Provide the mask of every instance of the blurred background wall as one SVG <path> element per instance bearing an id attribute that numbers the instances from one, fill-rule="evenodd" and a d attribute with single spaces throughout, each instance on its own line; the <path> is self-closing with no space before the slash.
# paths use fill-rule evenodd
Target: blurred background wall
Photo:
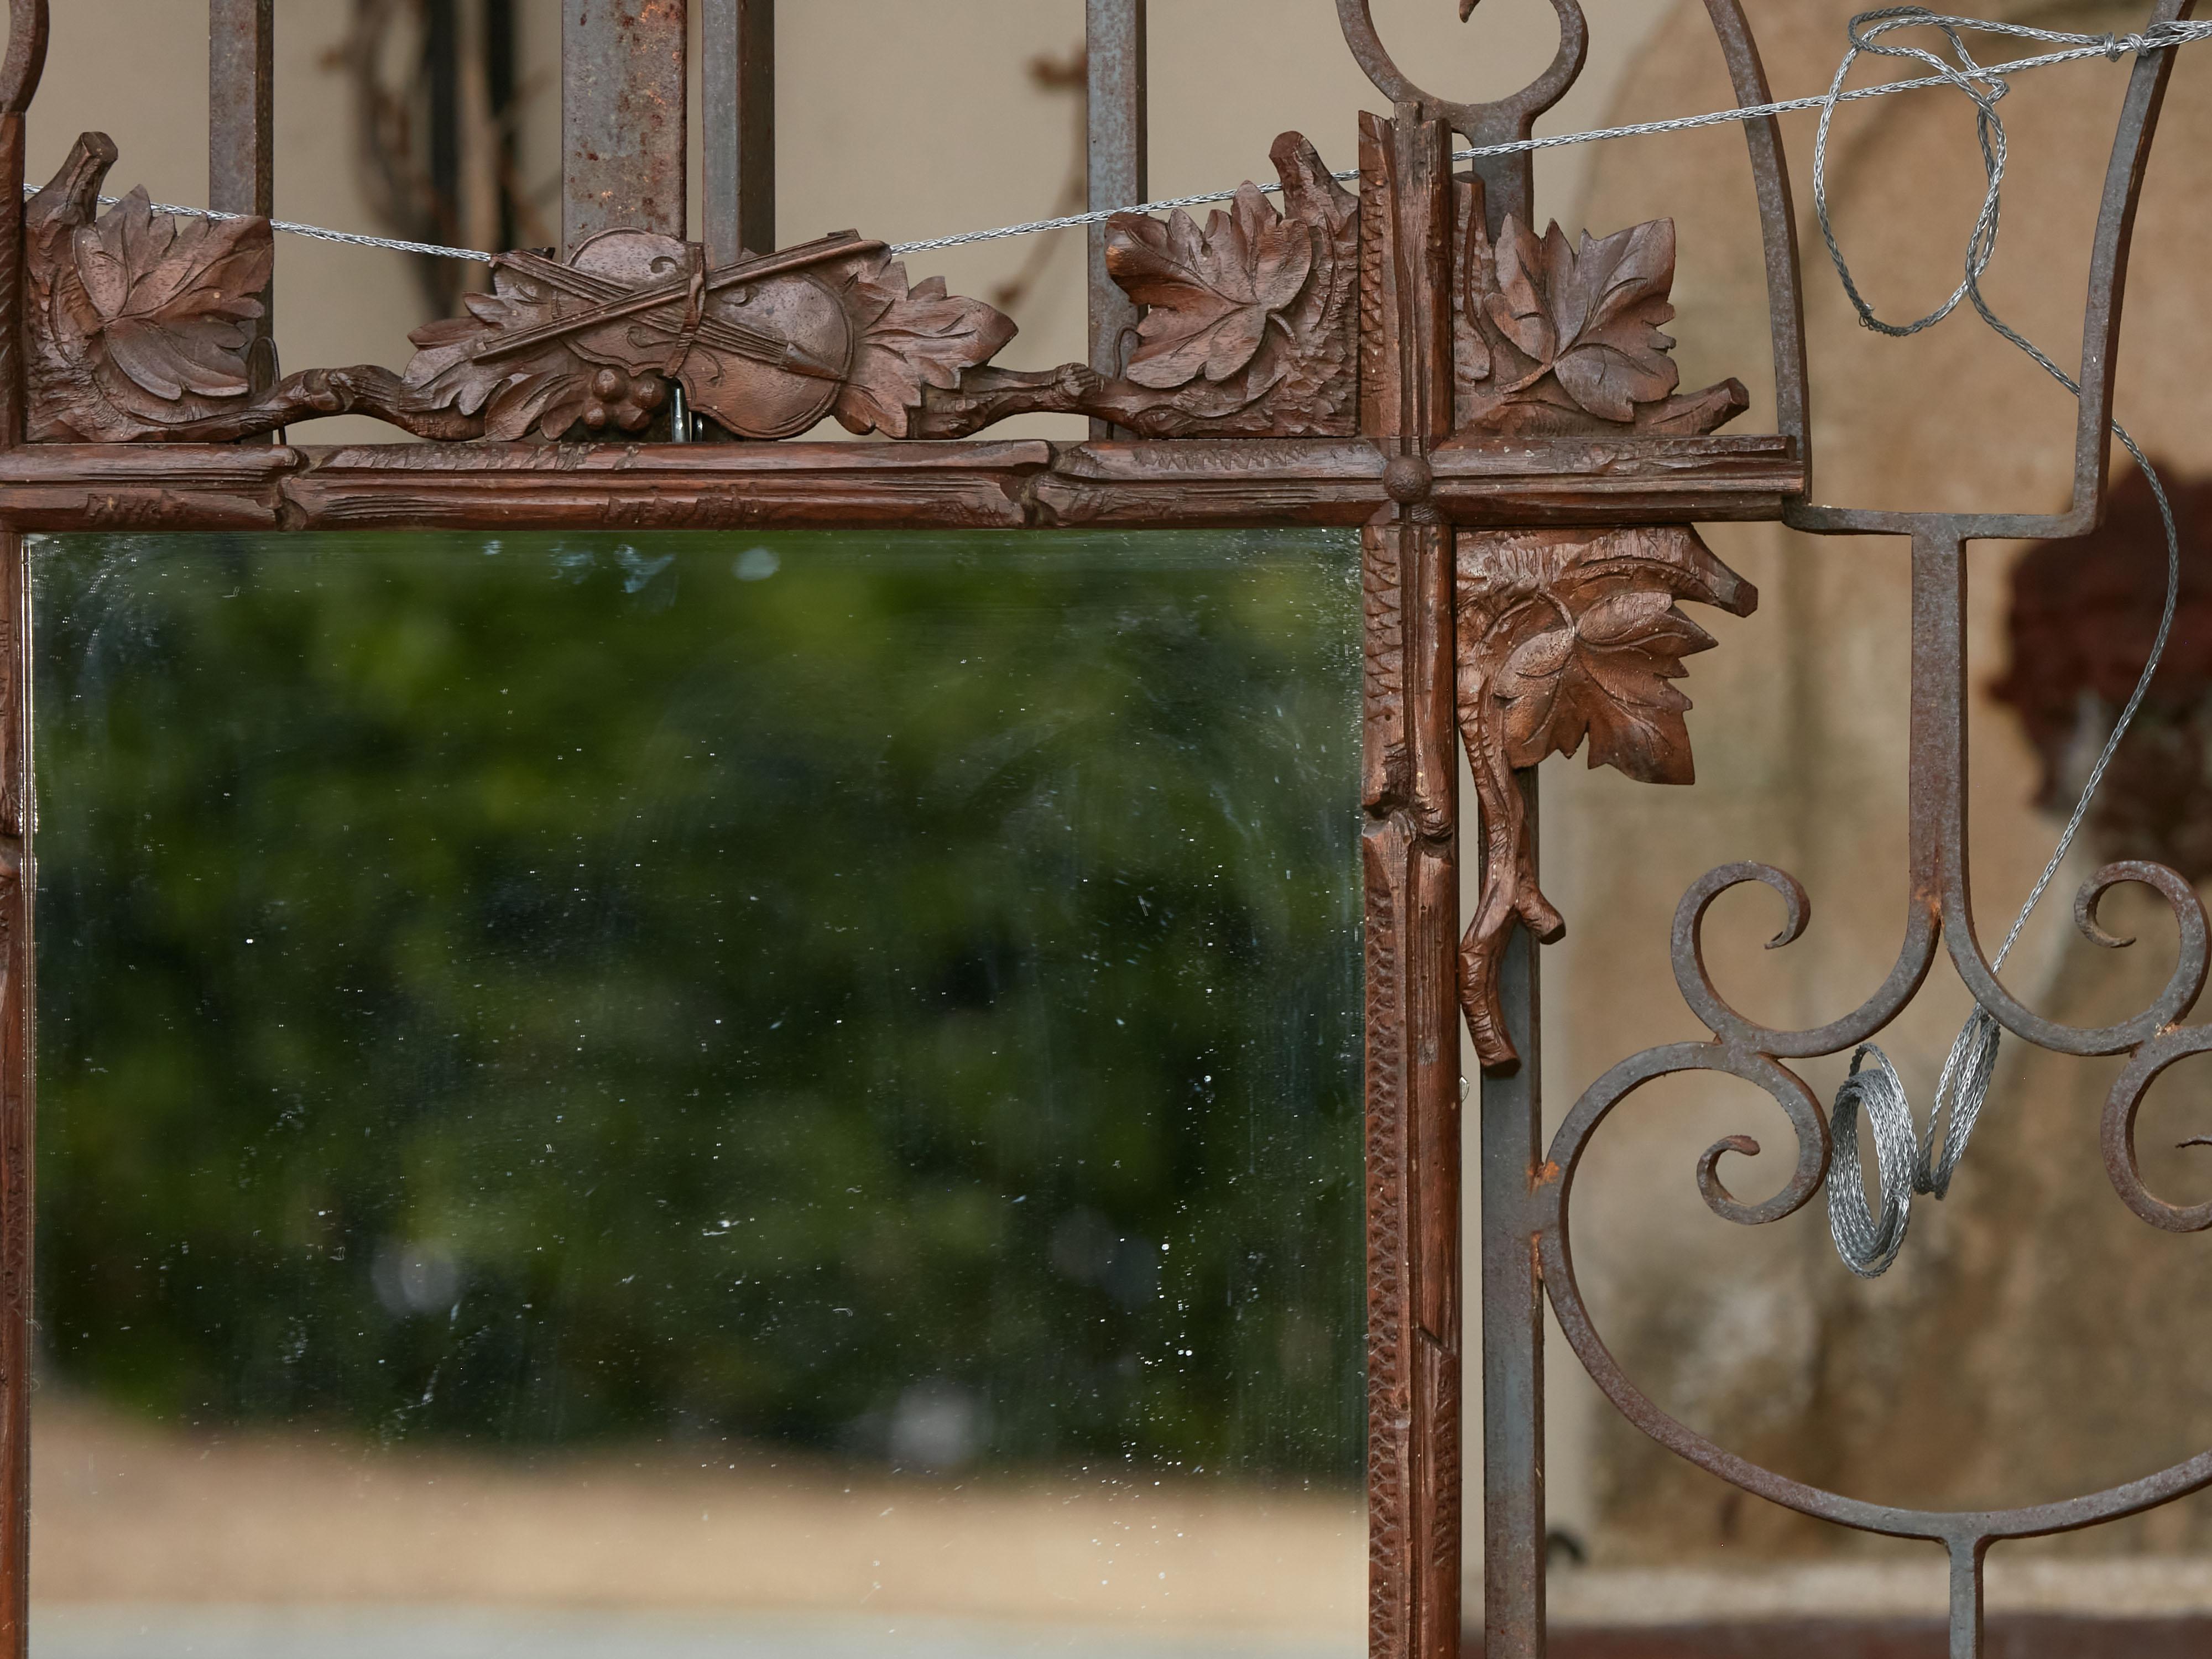
<path id="1" fill-rule="evenodd" d="M 1751 1130 L 1771 1145 L 1735 1190 L 1770 1190 L 1790 1157 L 1780 1118 L 1756 1097 L 1690 1082 L 1648 1090 L 1601 1139 L 1581 1188 L 1578 1263 L 1615 1351 L 1660 1401 L 1725 1443 L 1792 1474 L 1890 1502 L 2007 1503 L 2054 1497 L 2146 1472 L 2212 1441 L 2203 1243 L 2147 1229 L 2121 1209 L 2097 1163 L 2095 1114 L 2114 1063 L 2059 1060 L 2008 1042 L 1990 1109 L 1948 1204 L 1920 1204 L 1903 1261 L 1880 1283 L 1856 1281 L 1834 1260 L 1820 1205 L 1756 1234 L 1716 1221 L 1695 1197 L 1692 1161 L 1718 1134 Z M 1764 957 L 1771 902 L 1756 890 L 1730 897 L 1710 929 L 1720 981 L 1760 1018 L 1811 1025 L 1856 1004 L 1894 955 L 1904 896 L 1906 549 L 1893 541 L 1820 543 L 1753 525 L 1714 527 L 1710 540 L 1763 594 L 1751 619 L 1703 618 L 1722 645 L 1691 665 L 1698 787 L 1662 792 L 1561 763 L 1546 769 L 1546 883 L 1571 932 L 1547 957 L 1547 1063 L 1553 1114 L 1616 1060 L 1651 1043 L 1698 1036 L 1665 963 L 1668 916 L 1687 882 L 1720 860 L 1770 860 L 1807 883 L 1816 919 L 1796 945 Z M 848 226 L 895 240 L 1009 222 L 1078 205 L 1082 7 L 1076 0 L 806 0 L 780 18 L 779 203 L 782 240 Z M 558 14 L 549 3 L 285 0 L 278 33 L 278 213 L 325 225 L 477 244 L 550 242 L 556 214 Z M 1789 123 L 1806 247 L 1820 495 L 1851 504 L 2052 509 L 2065 500 L 2074 409 L 2063 392 L 1967 317 L 1910 343 L 1859 331 L 1812 234 L 1806 186 L 1812 119 Z M 1379 101 L 1351 64 L 1324 1 L 1184 0 L 1152 9 L 1152 187 L 1158 195 L 1224 185 L 1258 170 L 1277 131 L 1303 130 L 1335 166 L 1354 159 L 1354 113 Z M 1731 129 L 1570 151 L 1539 162 L 1539 213 L 1599 234 L 1669 214 L 1680 227 L 1678 356 L 1688 385 L 1737 374 L 1754 389 L 1747 431 L 1772 420 L 1759 252 L 1741 136 Z M 112 184 L 185 204 L 204 199 L 204 21 L 185 0 L 76 0 L 57 9 L 48 77 L 31 118 L 30 173 L 45 178 L 81 127 L 109 131 L 123 151 Z M 1616 1419 L 1553 1344 L 1553 1520 L 1592 1562 L 1741 1561 L 1863 1547 L 1737 1496 L 1658 1450 Z M 2178 482 L 2212 472 L 2200 293 L 2211 239 L 2193 177 L 2212 140 L 2212 48 L 2183 56 L 2138 229 L 2120 413 Z M 1863 285 L 1892 319 L 1927 310 L 1955 283 L 1981 180 L 1964 100 L 1925 95 L 1859 106 L 1841 120 L 1830 183 Z M 1992 301 L 2063 363 L 2074 359 L 2088 239 L 2124 70 L 2090 64 L 2024 78 L 2004 106 L 2014 148 Z M 2039 755 L 2015 709 L 1998 702 L 2017 547 L 1983 544 L 1971 560 L 1974 847 L 1982 934 L 1998 937 L 2056 836 Z M 279 242 L 277 331 L 284 366 L 405 359 L 404 335 L 479 271 L 289 238 Z M 2147 1002 L 2171 960 L 2171 924 L 2112 902 L 2145 937 L 2120 957 L 2094 951 L 2065 922 L 2072 885 L 2106 854 L 2168 851 L 2190 815 L 2147 808 L 2098 823 L 2014 956 L 2008 982 L 2039 1008 L 2081 1021 L 2115 1018 Z M 1731 101 L 1697 0 L 1594 0 L 1591 67 L 1542 131 L 1701 112 Z M 1431 87 L 1468 97 L 1518 88 L 1550 55 L 1553 24 L 1541 0 L 1493 0 L 1463 29 L 1440 0 L 1377 0 L 1386 33 Z M 1006 362 L 1040 366 L 1082 355 L 1081 244 L 1070 234 L 952 250 L 913 264 L 1004 307 L 1023 327 Z M 1825 87 L 1857 0 L 1751 0 L 1778 94 Z M 1945 966 L 1883 1042 L 1922 1103 L 1968 1000 Z M 2212 1194 L 2200 1153 L 2172 1153 L 2203 1077 L 2172 1073 L 2143 1135 L 2152 1184 L 2177 1202 Z M 2199 1548 L 2212 1541 L 2212 1509 L 2188 1504 L 2076 1547 Z M 1994 14 L 2066 27 L 2124 27 L 2143 8 L 2087 0 L 1990 0 Z M 424 43 L 441 27 L 461 71 L 454 124 L 439 139 L 425 99 Z M 2154 783 L 2201 773 L 2187 687 L 2174 691 Z M 319 441 L 388 437 L 373 423 L 341 420 L 296 435 Z M 2121 656 L 2141 637 L 2142 593 L 2120 594 Z M 2110 708 L 2088 696 L 2081 719 L 2091 748 Z M 1807 1067 L 1823 1093 L 1842 1075 L 1844 1055 Z"/>

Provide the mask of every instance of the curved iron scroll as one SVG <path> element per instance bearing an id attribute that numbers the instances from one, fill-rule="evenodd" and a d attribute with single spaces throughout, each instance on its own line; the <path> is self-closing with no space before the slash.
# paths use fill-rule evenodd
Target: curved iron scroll
<path id="1" fill-rule="evenodd" d="M 2073 500 L 2066 513 L 2048 515 L 1894 513 L 1796 504 L 1784 515 L 1790 526 L 1822 534 L 1904 533 L 1912 537 L 1909 890 L 1903 939 L 1893 969 L 1861 1006 L 1820 1026 L 1790 1031 L 1763 1026 L 1733 1008 L 1716 987 L 1703 959 L 1704 919 L 1720 894 L 1752 882 L 1771 887 L 1784 901 L 1786 919 L 1770 949 L 1797 940 L 1811 919 L 1808 898 L 1794 877 L 1765 864 L 1720 866 L 1692 884 L 1676 911 L 1672 945 L 1674 969 L 1683 998 L 1715 1040 L 1655 1048 L 1619 1064 L 1585 1092 L 1560 1127 L 1535 1177 L 1534 1223 L 1542 1278 L 1569 1343 L 1613 1404 L 1654 1440 L 1734 1486 L 1807 1515 L 1863 1530 L 1942 1543 L 1952 1560 L 1952 1653 L 1980 1652 L 1982 1561 L 1991 1542 L 2084 1528 L 2147 1510 L 2212 1485 L 2212 1450 L 2138 1480 L 2063 1502 L 2000 1510 L 1940 1511 L 1879 1505 L 1794 1481 L 1724 1449 L 1665 1413 L 1624 1372 L 1599 1334 L 1575 1279 L 1569 1228 L 1573 1180 L 1592 1137 L 1628 1095 L 1656 1078 L 1694 1071 L 1732 1075 L 1765 1090 L 1790 1123 L 1798 1156 L 1784 1189 L 1759 1205 L 1736 1200 L 1720 1177 L 1725 1156 L 1759 1150 L 1749 1136 L 1729 1136 L 1705 1151 L 1694 1168 L 1702 1197 L 1717 1215 L 1747 1225 L 1778 1221 L 1801 1209 L 1823 1184 L 1831 1152 L 1820 1103 L 1784 1060 L 1839 1052 L 1881 1031 L 1912 1000 L 1942 944 L 1975 998 L 2007 1029 L 2041 1048 L 2069 1055 L 2130 1054 L 2103 1113 L 2102 1152 L 2116 1191 L 2140 1218 L 2173 1232 L 2212 1230 L 2212 1205 L 2173 1206 L 2148 1193 L 2136 1164 L 2133 1126 L 2142 1096 L 2160 1073 L 2185 1055 L 2212 1051 L 2212 1026 L 2182 1026 L 2206 983 L 2209 951 L 2206 911 L 2190 885 L 2172 871 L 2142 862 L 2106 866 L 2081 887 L 2075 922 L 2100 946 L 2124 945 L 2097 925 L 2097 902 L 2112 886 L 2134 882 L 2158 892 L 2173 915 L 2179 936 L 2177 964 L 2158 998 L 2134 1018 L 2096 1029 L 2073 1028 L 2030 1011 L 1999 983 L 1975 934 L 1966 833 L 1965 686 L 1966 542 L 1985 538 L 2046 539 L 2080 534 L 2101 515 L 2109 453 L 2116 351 L 2130 236 L 2172 53 L 2142 54 L 2132 72 L 2104 186 L 2086 309 Z M 1785 433 L 1808 441 L 1802 312 L 1788 177 L 1768 121 L 1751 125 L 1765 235 L 1781 422 Z M 1706 0 L 1744 103 L 1767 97 L 1753 43 L 1736 0 Z M 2152 22 L 2182 21 L 2195 10 L 2194 0 L 2159 0 Z"/>

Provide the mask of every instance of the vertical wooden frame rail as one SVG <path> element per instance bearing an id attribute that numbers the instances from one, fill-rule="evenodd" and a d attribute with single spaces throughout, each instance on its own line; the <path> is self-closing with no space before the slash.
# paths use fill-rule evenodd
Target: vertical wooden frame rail
<path id="1" fill-rule="evenodd" d="M 1462 1389 L 1460 1066 L 1455 952 L 1458 933 L 1457 778 L 1454 742 L 1450 527 L 1435 504 L 1428 450 L 1450 428 L 1449 228 L 1452 216 L 1448 129 L 1417 105 L 1406 104 L 1391 118 L 1362 118 L 1361 427 L 1388 456 L 1383 479 L 1391 502 L 1362 529 L 1365 667 L 1363 858 L 1366 885 L 1369 1302 L 1370 1652 L 1442 1656 L 1456 1652 L 1461 1624 Z"/>
<path id="2" fill-rule="evenodd" d="M 21 1658 L 28 1650 L 29 1424 L 33 1206 L 33 1094 L 31 819 L 27 571 L 21 532 L 0 516 L 0 1652 Z M 48 17 L 39 0 L 10 0 L 9 41 L 0 64 L 0 446 L 19 447 L 27 429 L 23 342 L 25 115 L 44 68 Z"/>
<path id="3" fill-rule="evenodd" d="M 0 532 L 9 557 L 0 677 L 0 1475 L 8 1485 L 0 1567 L 9 1656 L 25 1652 L 32 1202 L 27 663 L 23 532 L 106 529 L 1358 526 L 1363 572 L 1371 1650 L 1380 1659 L 1449 1659 L 1461 1643 L 1462 1011 L 1486 1064 L 1480 1099 L 1486 1626 L 1495 1656 L 1542 1651 L 1541 1368 L 1534 1231 L 1541 1224 L 1533 932 L 1547 932 L 1534 860 L 1534 759 L 1498 733 L 1496 673 L 1528 618 L 1498 598 L 1494 572 L 1522 560 L 1562 611 L 1605 605 L 1626 586 L 1646 621 L 1656 593 L 1745 610 L 1750 592 L 1695 544 L 1693 520 L 1777 518 L 1803 488 L 1802 397 L 1785 389 L 1778 436 L 1713 435 L 1741 404 L 1726 386 L 1586 410 L 1544 375 L 1508 374 L 1488 296 L 1530 227 L 1525 158 L 1454 175 L 1451 137 L 1515 137 L 1573 81 L 1586 32 L 1573 0 L 1555 0 L 1562 46 L 1547 75 L 1516 98 L 1479 106 L 1438 101 L 1398 76 L 1358 0 L 1339 0 L 1347 40 L 1392 106 L 1314 145 L 1287 133 L 1266 149 L 1283 186 L 1279 205 L 1249 187 L 1206 228 L 1127 214 L 1103 228 L 1091 362 L 1013 371 L 990 361 L 1013 331 L 994 311 L 908 272 L 882 244 L 848 232 L 772 252 L 771 0 L 702 0 L 707 185 L 702 240 L 684 240 L 684 0 L 563 0 L 564 260 L 501 254 L 490 300 L 436 329 L 404 371 L 363 364 L 167 395 L 135 379 L 68 301 L 76 234 L 93 223 L 113 146 L 89 138 L 27 209 L 21 135 L 45 41 L 46 0 L 14 0 L 0 89 L 0 155 L 14 174 L 0 227 Z M 1090 0 L 1094 199 L 1142 195 L 1142 0 Z M 267 0 L 210 0 L 212 29 L 233 28 L 210 143 L 265 181 L 269 109 Z M 1194 245 L 1251 260 L 1255 326 L 1193 336 L 1205 297 L 1172 264 Z M 253 441 L 320 414 L 370 413 L 429 442 L 335 445 Z M 1460 937 L 1459 750 L 1475 762 L 1484 902 Z M 1116 436 L 1072 443 L 974 437 L 997 418 L 1030 411 L 1079 414 Z M 234 316 L 258 322 L 267 227 L 229 227 Z M 774 441 L 670 442 L 673 386 L 732 434 Z M 1644 225 L 1633 236 L 1662 301 L 1672 233 Z M 827 414 L 873 442 L 787 441 Z M 1747 33 L 1731 56 L 1741 98 L 1763 95 Z M 1357 145 L 1357 196 L 1328 175 Z M 1788 260 L 1776 276 L 1778 318 L 1795 301 Z M 1735 0 L 1708 0 L 1726 33 Z"/>

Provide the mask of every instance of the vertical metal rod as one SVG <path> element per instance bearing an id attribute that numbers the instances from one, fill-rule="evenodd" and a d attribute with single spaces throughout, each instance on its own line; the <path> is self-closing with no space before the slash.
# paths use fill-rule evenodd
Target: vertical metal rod
<path id="1" fill-rule="evenodd" d="M 33 1164 L 33 1080 L 30 1048 L 29 860 L 24 757 L 27 753 L 27 572 L 23 538 L 0 526 L 0 1659 L 25 1659 L 28 1653 L 29 1392 L 32 1351 Z M 21 356 L 22 211 L 26 120 L 20 112 L 0 116 L 0 339 L 4 339 L 5 374 L 0 375 L 0 441 L 10 446 L 23 441 L 25 392 Z"/>
<path id="2" fill-rule="evenodd" d="M 686 224 L 686 0 L 562 0 L 563 248 L 571 252 L 591 234 L 616 227 L 641 228 L 682 238 Z"/>
<path id="3" fill-rule="evenodd" d="M 722 266 L 735 261 L 742 252 L 766 253 L 775 248 L 775 0 L 702 0 L 703 179 L 702 238 L 710 266 Z"/>
<path id="4" fill-rule="evenodd" d="M 209 205 L 218 211 L 273 216 L 273 0 L 209 0 Z M 274 384 L 273 280 L 260 294 L 264 316 L 242 325 L 248 334 L 247 362 L 257 392 Z"/>
<path id="5" fill-rule="evenodd" d="M 1516 927 L 1499 966 L 1499 991 L 1508 1036 L 1522 1059 L 1509 1076 L 1484 1075 L 1480 1084 L 1480 1262 L 1484 1438 L 1484 1560 L 1486 1653 L 1489 1659 L 1540 1659 L 1546 1650 L 1543 1323 L 1531 1199 L 1533 1176 L 1542 1158 L 1540 958 L 1527 927 Z M 1538 836 L 1538 776 L 1531 769 L 1516 774 L 1526 803 L 1532 848 Z"/>
<path id="6" fill-rule="evenodd" d="M 1145 201 L 1148 195 L 1147 136 L 1146 0 L 1086 0 L 1086 210 L 1130 206 Z M 1137 308 L 1109 276 L 1106 264 L 1106 226 L 1096 223 L 1088 228 L 1088 307 L 1090 362 L 1102 374 L 1119 374 L 1138 320 Z M 1091 431 L 1094 439 L 1113 436 L 1111 424 L 1094 420 Z"/>
<path id="7" fill-rule="evenodd" d="M 423 0 L 421 75 L 428 93 L 428 161 L 434 209 L 434 240 L 447 243 L 463 240 L 463 125 L 461 78 L 462 48 L 459 9 L 456 0 Z"/>
<path id="8" fill-rule="evenodd" d="M 32 1353 L 34 1077 L 32 1040 L 31 863 L 29 795 L 28 574 L 22 537 L 0 524 L 0 1659 L 26 1659 L 29 1650 L 28 1606 L 30 1428 L 28 1400 Z M 22 270 L 26 111 L 42 74 L 49 20 L 45 0 L 10 0 L 7 52 L 0 68 L 0 446 L 12 447 L 25 440 L 27 393 L 21 357 L 24 299 Z"/>
<path id="9" fill-rule="evenodd" d="M 1988 1544 L 1987 1539 L 1954 1539 L 1949 1543 L 1950 1562 L 1949 1632 L 1948 1659 L 1984 1659 L 1984 1568 Z"/>
<path id="10" fill-rule="evenodd" d="M 518 136 L 515 126 L 518 76 L 517 0 L 483 0 L 482 23 L 486 99 L 495 132 L 491 160 L 495 170 L 492 198 L 495 220 L 490 247 L 513 249 L 518 242 Z"/>

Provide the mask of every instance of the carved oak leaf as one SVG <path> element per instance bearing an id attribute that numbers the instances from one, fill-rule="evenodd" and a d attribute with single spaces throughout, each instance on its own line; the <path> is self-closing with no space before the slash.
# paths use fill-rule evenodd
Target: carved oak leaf
<path id="1" fill-rule="evenodd" d="M 1670 683 L 1684 675 L 1683 659 L 1716 643 L 1675 602 L 1691 599 L 1743 616 L 1756 607 L 1756 591 L 1716 557 L 1686 526 L 1594 532 L 1462 532 L 1458 546 L 1455 590 L 1458 720 L 1480 804 L 1486 865 L 1480 902 L 1462 944 L 1462 1004 L 1485 1069 L 1510 1070 L 1518 1060 L 1504 1024 L 1496 982 L 1498 963 L 1516 922 L 1547 943 L 1564 933 L 1564 921 L 1537 886 L 1524 798 L 1514 774 L 1554 753 L 1571 756 L 1588 738 L 1590 766 L 1611 765 L 1642 782 L 1689 784 L 1695 775 L 1685 714 L 1691 702 Z"/>
<path id="2" fill-rule="evenodd" d="M 913 416 L 922 408 L 926 386 L 949 392 L 960 386 L 963 371 L 985 363 L 1018 332 L 1012 319 L 981 301 L 949 295 L 942 277 L 933 276 L 909 289 L 903 264 L 877 250 L 848 263 L 840 273 L 830 273 L 852 323 L 854 337 L 852 364 L 831 410 L 847 428 L 859 434 L 875 428 L 894 437 L 907 437 Z"/>
<path id="3" fill-rule="evenodd" d="M 417 349 L 404 372 L 404 380 L 425 409 L 451 409 L 466 416 L 483 416 L 484 438 L 520 440 L 535 427 L 547 439 L 558 439 L 576 422 L 589 399 L 592 367 L 575 353 L 568 337 L 552 338 L 531 351 L 483 361 L 473 355 L 500 335 L 514 335 L 555 321 L 561 313 L 552 291 L 501 266 L 495 268 L 493 293 L 463 295 L 469 316 L 434 320 L 410 333 Z"/>
<path id="4" fill-rule="evenodd" d="M 227 398 L 251 391 L 250 374 L 243 355 L 249 336 L 239 325 L 262 316 L 263 306 L 254 295 L 269 279 L 273 260 L 267 233 L 251 220 L 187 220 L 154 213 L 143 186 L 136 188 L 92 226 L 80 227 L 71 239 L 77 275 L 99 319 L 88 331 L 110 362 L 137 386 L 172 404 L 186 398 Z"/>
<path id="5" fill-rule="evenodd" d="M 60 172 L 26 207 L 27 365 L 33 437 L 119 441 L 167 434 L 216 414 L 251 392 L 245 325 L 263 314 L 257 294 L 268 280 L 274 256 L 266 221 L 186 219 L 155 212 L 142 188 L 97 216 L 97 191 L 117 153 L 106 136 L 89 132 L 78 139 Z"/>
<path id="6" fill-rule="evenodd" d="M 1228 213 L 1214 210 L 1202 235 L 1189 215 L 1178 210 L 1165 222 L 1135 214 L 1115 220 L 1112 273 L 1130 298 L 1149 307 L 1139 326 L 1139 343 L 1125 373 L 1130 382 L 1156 389 L 1175 389 L 1200 376 L 1218 383 L 1246 367 L 1258 353 L 1271 322 L 1283 326 L 1283 315 L 1304 292 L 1316 258 L 1312 234 L 1305 224 L 1279 216 L 1254 184 L 1241 186 Z"/>
<path id="7" fill-rule="evenodd" d="M 1650 222 L 1595 242 L 1585 231 L 1577 252 L 1554 223 L 1540 243 L 1509 216 L 1497 250 L 1498 288 L 1484 298 L 1489 319 L 1536 365 L 1518 384 L 1526 386 L 1550 372 L 1583 409 L 1610 421 L 1631 422 L 1637 404 L 1666 398 L 1679 385 L 1679 368 L 1666 354 L 1674 342 L 1658 329 L 1674 314 L 1668 297 L 1675 259 L 1674 232 L 1671 221 Z"/>

